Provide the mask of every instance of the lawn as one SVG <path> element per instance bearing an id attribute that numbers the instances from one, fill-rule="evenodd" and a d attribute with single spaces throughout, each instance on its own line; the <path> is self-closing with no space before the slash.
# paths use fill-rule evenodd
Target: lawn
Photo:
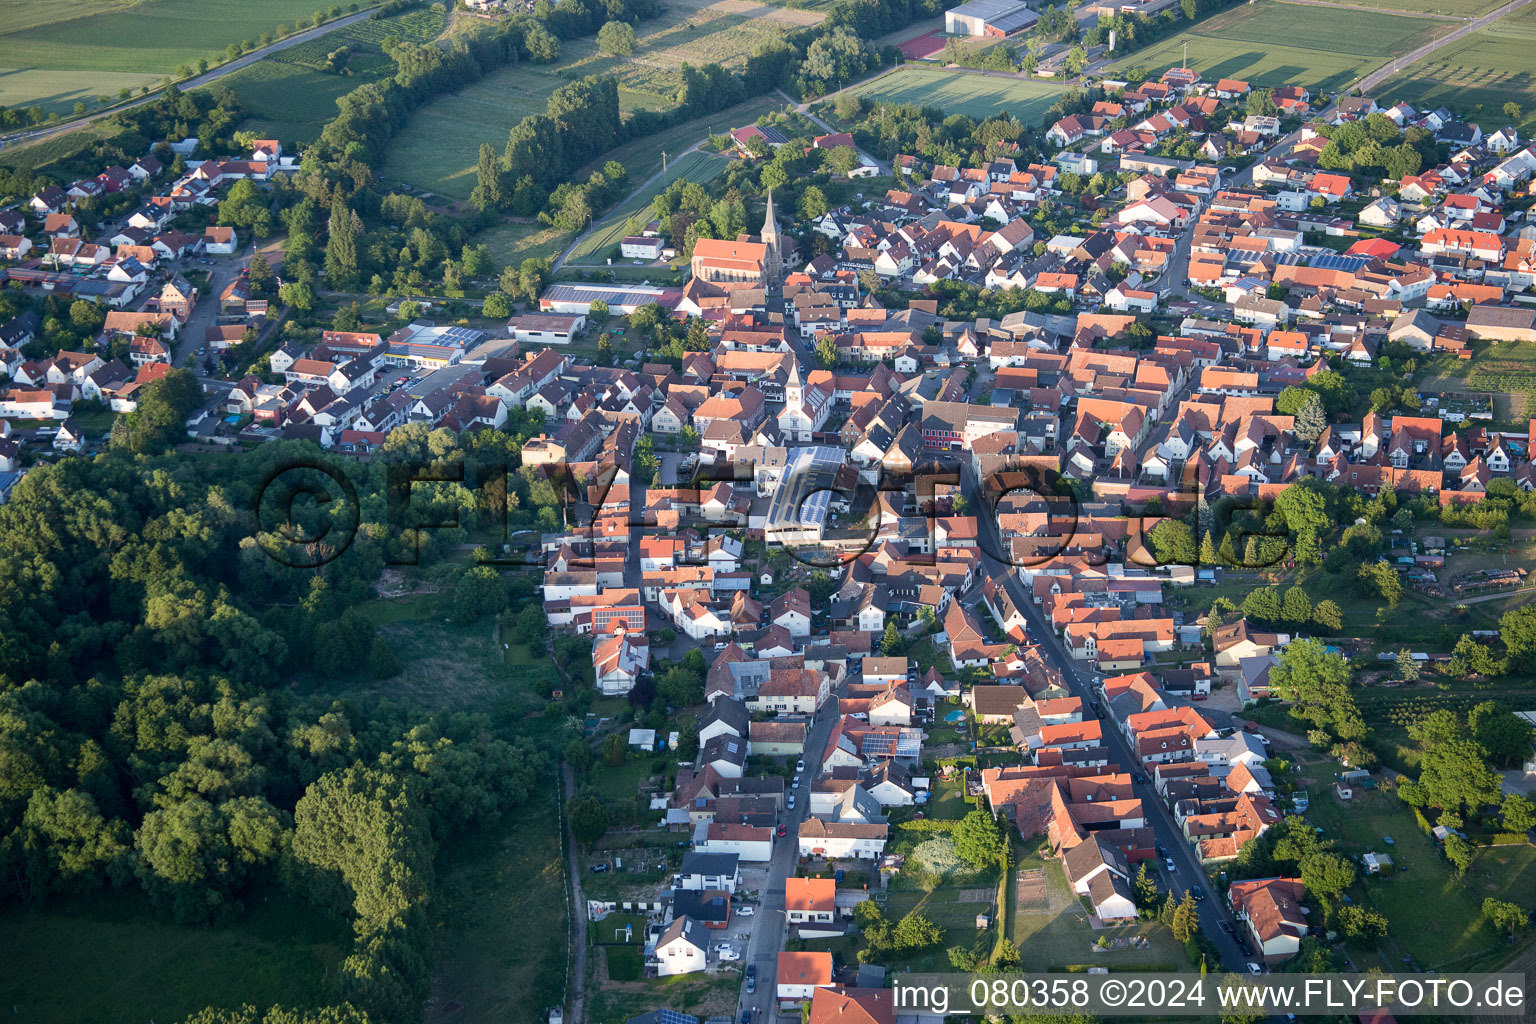
<path id="1" fill-rule="evenodd" d="M 1310 7 L 1303 12 L 1296 6 L 1265 0 L 1226 11 L 1135 53 L 1110 70 L 1114 74 L 1138 67 L 1156 76 L 1160 70 L 1183 62 L 1184 45 L 1188 44 L 1188 65 L 1207 79 L 1238 78 L 1263 86 L 1300 84 L 1315 92 L 1335 93 L 1398 55 L 1456 27 L 1452 22 L 1354 10 Z"/>
<path id="2" fill-rule="evenodd" d="M 462 838 L 440 858 L 438 869 L 440 884 L 436 993 L 428 1018 L 435 1023 L 498 1020 L 532 1021 L 541 1018 L 544 1008 L 561 1003 L 567 962 L 565 922 L 567 910 L 564 859 L 558 831 L 557 788 L 552 774 L 547 786 L 538 791 L 538 803 L 521 809 L 499 828 Z"/>
<path id="3" fill-rule="evenodd" d="M 140 896 L 103 891 L 80 903 L 62 903 L 39 909 L 6 911 L 0 918 L 0 1005 L 14 1008 L 15 1020 L 49 1024 L 115 1024 L 124 1020 L 176 1022 L 207 1006 L 270 1005 L 281 1003 L 298 1009 L 326 1004 L 330 998 L 326 980 L 352 946 L 350 927 L 274 890 L 235 925 L 200 928 L 180 927 L 156 916 Z"/>
<path id="4" fill-rule="evenodd" d="M 1481 901 L 1488 895 L 1515 900 L 1530 909 L 1534 904 L 1532 884 L 1536 881 L 1536 848 L 1528 846 L 1481 849 L 1463 884 L 1440 854 L 1437 844 L 1418 829 L 1412 810 L 1392 793 L 1356 790 L 1353 800 L 1343 804 L 1333 797 L 1329 778 L 1308 787 L 1312 802 L 1306 818 L 1324 829 L 1323 837 L 1337 840 L 1342 851 L 1355 856 L 1367 852 L 1389 852 L 1399 873 L 1389 878 L 1372 878 L 1358 882 L 1353 892 L 1381 911 L 1390 923 L 1386 948 L 1396 967 L 1402 956 L 1412 956 L 1420 967 L 1442 967 L 1495 946 L 1500 942 L 1481 914 Z M 1395 841 L 1390 846 L 1382 840 L 1390 835 Z"/>
<path id="5" fill-rule="evenodd" d="M 149 83 L 200 57 L 221 57 L 229 43 L 256 39 L 284 24 L 292 28 L 299 17 L 308 18 L 317 7 L 313 0 L 204 0 L 198 4 L 177 0 L 149 0 L 135 5 L 114 4 L 79 17 L 69 17 L 80 6 L 52 2 L 54 17 L 44 20 L 41 5 L 27 2 L 19 17 L 7 16 L 3 24 L 9 29 L 0 35 L 0 57 L 13 66 L 1 79 L 0 102 L 11 106 L 39 103 L 55 108 L 69 107 L 80 89 L 115 93 L 117 88 Z M 68 72 L 72 75 L 18 75 L 14 72 Z"/>
<path id="6" fill-rule="evenodd" d="M 536 257 L 555 258 L 570 241 L 575 233 L 535 223 L 505 222 L 475 235 L 474 241 L 487 245 L 494 260 L 501 266 L 515 266 L 525 258 Z"/>
<path id="7" fill-rule="evenodd" d="M 731 67 L 742 63 L 758 43 L 777 38 L 800 24 L 820 22 L 823 14 L 767 7 L 744 0 L 720 0 L 714 4 L 684 3 L 669 5 L 660 17 L 639 24 L 635 55 L 620 58 L 599 52 L 592 38 L 563 41 L 561 62 L 551 65 L 521 64 L 499 70 L 480 82 L 425 107 L 395 136 L 381 174 L 387 180 L 399 180 L 461 200 L 468 197 L 474 185 L 474 170 L 480 144 L 487 141 L 500 153 L 511 128 L 526 115 L 544 112 L 549 95 L 566 83 L 591 75 L 611 73 L 618 77 L 621 110 L 671 110 L 681 83 L 680 65 L 716 61 Z M 677 152 L 702 139 L 708 129 L 698 130 L 691 125 L 648 137 L 601 159 L 617 159 L 628 167 L 632 180 L 641 181 L 660 167 L 660 151 Z M 740 118 L 728 109 L 712 116 L 717 127 L 732 119 L 731 128 L 757 117 Z M 756 101 L 764 111 L 773 105 Z"/>
<path id="8" fill-rule="evenodd" d="M 1379 87 L 1377 94 L 1421 106 L 1446 105 L 1461 113 L 1483 120 L 1485 132 L 1503 124 L 1502 105 L 1513 100 L 1525 110 L 1518 126 L 1528 128 L 1536 118 L 1536 79 L 1532 79 L 1531 49 L 1536 40 L 1536 13 L 1528 7 L 1510 13 L 1495 23 L 1450 44 L 1406 68 Z"/>
<path id="9" fill-rule="evenodd" d="M 895 103 L 937 107 L 947 112 L 964 114 L 978 120 L 995 115 L 1012 114 L 1025 124 L 1039 124 L 1046 110 L 1054 104 L 1065 90 L 1064 85 L 1043 80 L 1011 79 L 944 71 L 932 68 L 904 67 L 857 88 L 857 94 L 873 100 L 887 100 Z"/>
<path id="10" fill-rule="evenodd" d="M 99 95 L 106 95 L 116 101 L 120 90 L 126 88 L 136 94 L 142 86 L 155 86 L 162 75 L 139 72 L 124 72 L 0 67 L 0 106 L 22 108 L 40 106 L 46 112 L 71 113 L 75 102 L 79 101 L 91 106 Z"/>
<path id="11" fill-rule="evenodd" d="M 1018 861 L 1016 871 L 1044 870 L 1047 889 L 1045 905 L 1024 906 L 1015 897 L 1009 934 L 1021 952 L 1021 967 L 1028 971 L 1059 971 L 1073 965 L 1105 966 L 1113 970 L 1191 970 L 1184 952 L 1165 927 L 1155 922 L 1139 922 L 1131 927 L 1118 928 L 1102 933 L 1092 930 L 1084 902 L 1072 892 L 1059 859 L 1042 856 L 1041 848 Z M 1094 952 L 1093 947 L 1101 933 L 1116 937 L 1146 936 L 1149 940 L 1148 948 Z"/>
<path id="12" fill-rule="evenodd" d="M 679 178 L 702 184 L 723 173 L 729 162 L 716 155 L 695 151 L 670 163 L 665 174 L 613 211 L 573 249 L 570 263 L 602 264 L 606 257 L 618 258 L 617 245 L 627 233 L 628 221 L 635 214 L 649 210 L 653 199 Z"/>

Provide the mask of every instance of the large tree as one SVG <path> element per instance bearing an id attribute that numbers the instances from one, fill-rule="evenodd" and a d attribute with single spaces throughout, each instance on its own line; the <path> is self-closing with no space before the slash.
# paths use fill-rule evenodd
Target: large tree
<path id="1" fill-rule="evenodd" d="M 994 816 L 984 809 L 976 808 L 961 819 L 953 834 L 952 840 L 957 852 L 973 866 L 983 867 L 1002 863 L 1007 854 L 1008 843 L 1005 833 Z"/>
<path id="2" fill-rule="evenodd" d="M 358 242 L 363 230 L 360 218 L 348 208 L 344 200 L 338 196 L 332 206 L 328 229 L 328 239 L 325 258 L 326 284 L 331 291 L 354 292 L 359 286 L 359 265 Z"/>

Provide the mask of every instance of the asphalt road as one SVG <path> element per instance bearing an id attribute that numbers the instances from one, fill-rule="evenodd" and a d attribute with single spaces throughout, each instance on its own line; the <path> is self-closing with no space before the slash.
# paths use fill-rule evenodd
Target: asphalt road
<path id="1" fill-rule="evenodd" d="M 1086 704 L 1098 696 L 1092 692 L 1093 675 L 1090 669 L 1066 655 L 1058 638 L 1033 603 L 1013 568 L 992 555 L 1003 550 L 995 519 L 968 459 L 962 468 L 962 485 L 971 508 L 978 510 L 983 565 L 992 578 L 1002 580 L 1027 620 L 1029 635 L 1039 644 L 1043 655 L 1060 670 L 1068 688 Z M 1213 890 L 1193 850 L 1175 826 L 1171 816 L 1150 783 L 1134 784 L 1134 790 L 1147 810 L 1147 819 L 1159 842 L 1177 867 L 1172 872 L 1161 862 L 1158 866 L 1164 887 L 1180 892 L 1196 883 L 1206 889 L 1209 897 L 1198 906 L 1202 931 L 1220 949 L 1223 965 L 1208 965 L 1242 972 L 1251 958 L 1243 955 L 1232 936 L 1223 931 L 1222 923 L 1233 923 L 1230 915 Z M 1103 720 L 1105 743 L 1113 759 L 1129 771 L 1142 770 L 1112 719 Z"/>
<path id="2" fill-rule="evenodd" d="M 775 998 L 777 953 L 784 949 L 787 927 L 785 912 L 786 879 L 794 872 L 798 857 L 797 827 L 809 814 L 809 781 L 789 791 L 796 796 L 796 809 L 783 811 L 781 818 L 786 827 L 787 836 L 775 839 L 768 875 L 743 962 L 756 967 L 755 992 L 747 996 L 744 977 L 736 1018 L 745 1010 L 751 1010 L 753 1024 L 773 1024 L 776 1004 Z M 815 777 L 817 764 L 833 724 L 838 719 L 838 698 L 830 698 L 813 720 L 805 746 L 807 770 L 801 778 L 808 780 Z M 797 1013 L 790 1019 L 799 1020 Z"/>

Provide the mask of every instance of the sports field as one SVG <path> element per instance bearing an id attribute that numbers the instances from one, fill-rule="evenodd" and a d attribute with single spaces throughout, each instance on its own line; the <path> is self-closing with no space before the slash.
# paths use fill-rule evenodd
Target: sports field
<path id="1" fill-rule="evenodd" d="M 385 179 L 402 181 L 455 198 L 467 198 L 474 186 L 474 169 L 480 144 L 487 141 L 500 153 L 511 128 L 527 114 L 543 112 L 549 95 L 570 81 L 597 74 L 614 74 L 619 80 L 621 109 L 671 109 L 681 82 L 680 65 L 718 62 L 731 67 L 743 63 L 756 44 L 825 17 L 821 13 L 767 6 L 748 0 L 686 0 L 668 4 L 662 16 L 637 25 L 637 50 L 631 58 L 600 54 L 592 38 L 563 41 L 561 61 L 553 65 L 522 64 L 498 71 L 477 84 L 422 108 L 395 138 L 381 174 Z M 644 178 L 660 166 L 659 150 L 668 144 L 659 140 L 643 154 L 652 164 L 628 165 L 632 178 Z M 731 111 L 715 114 L 715 126 L 720 127 Z M 704 131 L 688 138 L 679 149 L 696 142 Z"/>
<path id="2" fill-rule="evenodd" d="M 1529 125 L 1536 119 L 1536 62 L 1536 9 L 1529 5 L 1511 13 L 1492 24 L 1448 45 L 1395 75 L 1375 91 L 1382 100 L 1405 100 L 1415 105 L 1445 106 L 1479 121 L 1486 132 L 1509 121 L 1502 113 L 1503 104 L 1513 101 L 1522 107 L 1523 116 L 1516 124 Z"/>
<path id="3" fill-rule="evenodd" d="M 257 41 L 263 33 L 273 33 L 280 23 L 293 28 L 297 20 L 329 6 L 310 0 L 147 0 L 141 3 L 68 3 L 63 0 L 6 0 L 0 7 L 0 104 L 66 110 L 77 100 L 150 84 L 201 57 L 221 59 L 230 42 Z"/>
<path id="4" fill-rule="evenodd" d="M 569 261 L 571 265 L 585 264 L 590 265 L 601 264 L 608 255 L 607 249 L 618 244 L 624 235 L 628 219 L 636 213 L 649 208 L 655 196 L 666 189 L 673 181 L 684 179 L 701 184 L 713 179 L 725 171 L 729 161 L 717 155 L 695 151 L 670 163 L 665 174 L 615 210 L 576 246 Z"/>
<path id="5" fill-rule="evenodd" d="M 1188 65 L 1208 80 L 1232 77 L 1263 86 L 1301 85 L 1314 92 L 1335 93 L 1388 62 L 1394 55 L 1407 52 L 1456 27 L 1456 22 L 1391 14 L 1281 3 L 1276 0 L 1261 0 L 1217 15 L 1132 55 L 1111 69 L 1112 74 L 1139 68 L 1154 76 L 1183 62 L 1184 46 L 1188 43 Z"/>
<path id="6" fill-rule="evenodd" d="M 933 68 L 909 67 L 899 69 L 858 88 L 856 94 L 874 100 L 884 100 L 902 104 L 938 107 L 950 113 L 960 113 L 978 120 L 995 115 L 1011 114 L 1027 125 L 1039 124 L 1046 110 L 1056 102 L 1065 90 L 1064 85 L 1041 79 L 1015 79 L 945 71 Z"/>
<path id="7" fill-rule="evenodd" d="M 1354 6 L 1375 8 L 1392 12 L 1429 14 L 1466 19 L 1474 19 L 1503 5 L 1509 0 L 1346 0 Z"/>

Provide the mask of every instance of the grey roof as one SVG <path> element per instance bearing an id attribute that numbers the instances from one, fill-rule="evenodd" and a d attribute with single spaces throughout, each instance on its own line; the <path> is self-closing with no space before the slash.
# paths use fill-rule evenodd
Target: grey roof
<path id="1" fill-rule="evenodd" d="M 720 760 L 739 766 L 744 765 L 747 757 L 747 738 L 728 735 L 713 737 L 704 747 L 700 754 L 699 763 L 704 766 Z"/>
<path id="2" fill-rule="evenodd" d="M 675 918 L 659 938 L 657 944 L 659 948 L 681 937 L 699 949 L 707 949 L 708 938 L 704 926 L 686 914 Z"/>
<path id="3" fill-rule="evenodd" d="M 684 853 L 680 870 L 680 874 L 686 877 L 690 875 L 729 876 L 734 875 L 738 867 L 739 857 L 738 853 L 694 852 Z"/>
<path id="4" fill-rule="evenodd" d="M 736 736 L 746 736 L 751 716 L 742 702 L 729 698 L 721 698 L 711 703 L 702 717 L 699 724 L 700 731 L 717 721 L 729 728 Z"/>

